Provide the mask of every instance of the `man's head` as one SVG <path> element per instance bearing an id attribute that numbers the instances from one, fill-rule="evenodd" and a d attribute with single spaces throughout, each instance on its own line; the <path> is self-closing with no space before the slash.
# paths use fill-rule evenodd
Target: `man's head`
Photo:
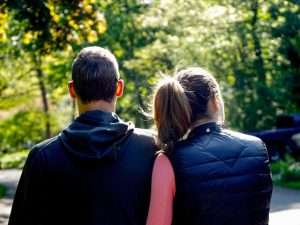
<path id="1" fill-rule="evenodd" d="M 119 79 L 118 64 L 113 54 L 109 51 L 105 49 L 100 47 L 93 46 L 82 49 L 76 58 L 73 63 L 72 70 L 72 80 L 69 84 L 69 88 L 71 97 L 79 99 L 79 103 L 85 105 L 92 104 L 96 103 L 100 101 L 102 102 L 115 104 L 116 96 L 121 96 L 123 91 L 123 81 Z"/>

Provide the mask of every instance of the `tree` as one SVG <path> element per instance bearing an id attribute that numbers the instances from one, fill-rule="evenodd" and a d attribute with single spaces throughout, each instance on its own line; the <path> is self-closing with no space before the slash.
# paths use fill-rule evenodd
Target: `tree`
<path id="1" fill-rule="evenodd" d="M 144 109 L 147 108 L 145 97 L 150 91 L 151 86 L 149 84 L 147 79 L 153 75 L 146 76 L 142 71 L 134 70 L 126 65 L 128 61 L 134 58 L 136 52 L 153 42 L 155 33 L 160 28 L 144 27 L 140 25 L 143 23 L 143 14 L 148 10 L 150 6 L 146 4 L 142 4 L 141 1 L 133 0 L 109 0 L 107 1 L 100 1 L 100 8 L 102 8 L 107 26 L 107 30 L 99 39 L 97 43 L 110 49 L 114 53 L 118 60 L 120 68 L 121 75 L 125 80 L 125 94 L 119 101 L 118 113 L 122 115 L 125 119 L 133 120 L 138 126 L 146 127 L 150 124 L 140 111 L 140 108 Z"/>
<path id="2" fill-rule="evenodd" d="M 296 0 L 291 0 L 289 1 L 275 1 L 270 4 L 269 10 L 271 17 L 274 22 L 275 26 L 272 27 L 272 35 L 274 39 L 279 41 L 278 54 L 279 59 L 277 65 L 278 70 L 285 74 L 285 84 L 289 87 L 291 91 L 289 95 L 289 99 L 296 104 L 296 108 L 288 102 L 287 107 L 291 107 L 293 111 L 299 109 L 300 105 L 300 63 L 300 20 L 299 16 L 300 12 L 300 2 Z M 288 89 L 285 91 L 289 91 Z"/>
<path id="3" fill-rule="evenodd" d="M 156 33 L 155 41 L 150 45 L 136 52 L 136 58 L 129 62 L 128 65 L 138 71 L 144 71 L 146 77 L 160 70 L 166 73 L 173 73 L 174 69 L 194 65 L 202 66 L 212 71 L 217 77 L 221 84 L 226 104 L 229 125 L 240 130 L 255 130 L 273 127 L 276 114 L 291 112 L 291 107 L 285 107 L 288 105 L 295 106 L 295 102 L 289 101 L 288 89 L 284 88 L 287 70 L 283 68 L 279 70 L 280 60 L 289 58 L 287 54 L 278 54 L 281 41 L 284 42 L 284 37 L 274 39 L 274 26 L 279 27 L 269 9 L 275 4 L 280 9 L 281 5 L 276 1 L 267 2 L 260 0 L 250 1 L 216 0 L 198 1 L 194 0 L 180 1 L 169 0 L 162 2 L 157 2 L 145 17 L 150 22 L 145 26 L 159 27 L 161 31 Z M 291 26 L 296 20 L 289 19 L 284 20 Z M 285 11 L 290 12 L 296 9 L 286 6 Z M 297 49 L 295 44 L 290 49 Z M 297 57 L 292 56 L 293 60 L 297 61 Z M 295 43 L 297 39 L 293 39 Z"/>
<path id="4" fill-rule="evenodd" d="M 14 45 L 20 47 L 14 52 L 15 56 L 25 55 L 30 58 L 31 70 L 35 75 L 38 81 L 45 119 L 45 137 L 51 137 L 51 128 L 49 106 L 48 91 L 46 83 L 47 75 L 43 70 L 43 62 L 46 57 L 58 51 L 67 51 L 70 46 L 76 49 L 84 43 L 91 43 L 97 41 L 97 36 L 102 34 L 106 28 L 105 21 L 101 12 L 97 10 L 97 5 L 94 0 L 79 1 L 81 0 L 67 1 L 59 4 L 59 1 L 51 0 L 45 1 L 41 0 L 37 1 L 31 1 L 27 0 L 13 1 L 5 1 L 1 6 L 1 11 L 5 11 L 4 15 L 9 14 L 9 19 L 7 23 L 15 26 L 11 27 L 8 35 L 15 40 Z M 60 76 L 64 76 L 62 73 Z"/>

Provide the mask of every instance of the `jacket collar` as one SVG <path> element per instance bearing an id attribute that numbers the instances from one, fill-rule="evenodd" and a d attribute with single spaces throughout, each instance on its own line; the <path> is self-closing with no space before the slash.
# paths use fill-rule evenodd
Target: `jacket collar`
<path id="1" fill-rule="evenodd" d="M 116 160 L 118 155 L 121 144 L 128 138 L 133 131 L 134 127 L 131 123 L 126 123 L 119 118 L 115 113 L 109 112 L 105 112 L 98 110 L 84 112 L 78 117 L 65 129 L 60 133 L 60 138 L 67 151 L 79 159 L 84 160 Z"/>
<path id="2" fill-rule="evenodd" d="M 194 128 L 191 132 L 189 136 L 200 135 L 208 134 L 214 132 L 220 132 L 221 130 L 221 125 L 215 122 L 211 122 L 203 124 L 202 124 Z"/>

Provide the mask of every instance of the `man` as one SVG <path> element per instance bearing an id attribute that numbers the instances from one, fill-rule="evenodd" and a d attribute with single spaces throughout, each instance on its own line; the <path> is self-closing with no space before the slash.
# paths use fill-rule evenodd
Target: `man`
<path id="1" fill-rule="evenodd" d="M 8 225 L 19 225 L 23 224 L 34 225 L 52 225 L 56 224 L 73 225 L 124 225 L 129 224 L 136 225 L 145 224 L 149 202 L 151 175 L 154 157 L 155 147 L 152 136 L 144 130 L 134 128 L 132 124 L 123 122 L 115 113 L 117 97 L 122 96 L 124 85 L 123 81 L 119 79 L 118 65 L 116 59 L 109 51 L 99 47 L 87 47 L 82 50 L 74 61 L 72 69 L 72 79 L 69 83 L 69 93 L 76 101 L 80 116 L 57 136 L 35 146 L 30 153 L 26 162 L 16 193 Z"/>

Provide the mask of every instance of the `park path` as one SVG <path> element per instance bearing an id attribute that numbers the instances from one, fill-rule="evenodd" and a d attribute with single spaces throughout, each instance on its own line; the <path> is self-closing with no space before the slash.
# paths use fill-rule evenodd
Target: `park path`
<path id="1" fill-rule="evenodd" d="M 293 225 L 300 225 L 300 191 L 292 190 L 284 188 L 278 187 L 274 187 L 271 205 L 270 225 L 282 225 L 286 224 Z M 12 202 L 15 191 L 21 172 L 18 170 L 12 169 L 14 170 L 0 170 L 0 184 L 1 184 L 7 187 L 7 192 L 5 197 L 0 200 L 0 225 L 7 225 L 7 221 L 9 216 Z"/>
<path id="2" fill-rule="evenodd" d="M 11 170 L 0 170 L 0 184 L 6 187 L 6 195 L 4 198 L 0 199 L 0 225 L 7 225 L 8 219 L 10 212 L 13 199 L 17 185 L 21 172 L 20 170 L 13 169 Z"/>
<path id="3" fill-rule="evenodd" d="M 271 204 L 271 211 L 269 224 L 272 225 L 300 225 L 300 191 L 296 190 L 294 190 L 278 187 L 274 187 Z"/>

